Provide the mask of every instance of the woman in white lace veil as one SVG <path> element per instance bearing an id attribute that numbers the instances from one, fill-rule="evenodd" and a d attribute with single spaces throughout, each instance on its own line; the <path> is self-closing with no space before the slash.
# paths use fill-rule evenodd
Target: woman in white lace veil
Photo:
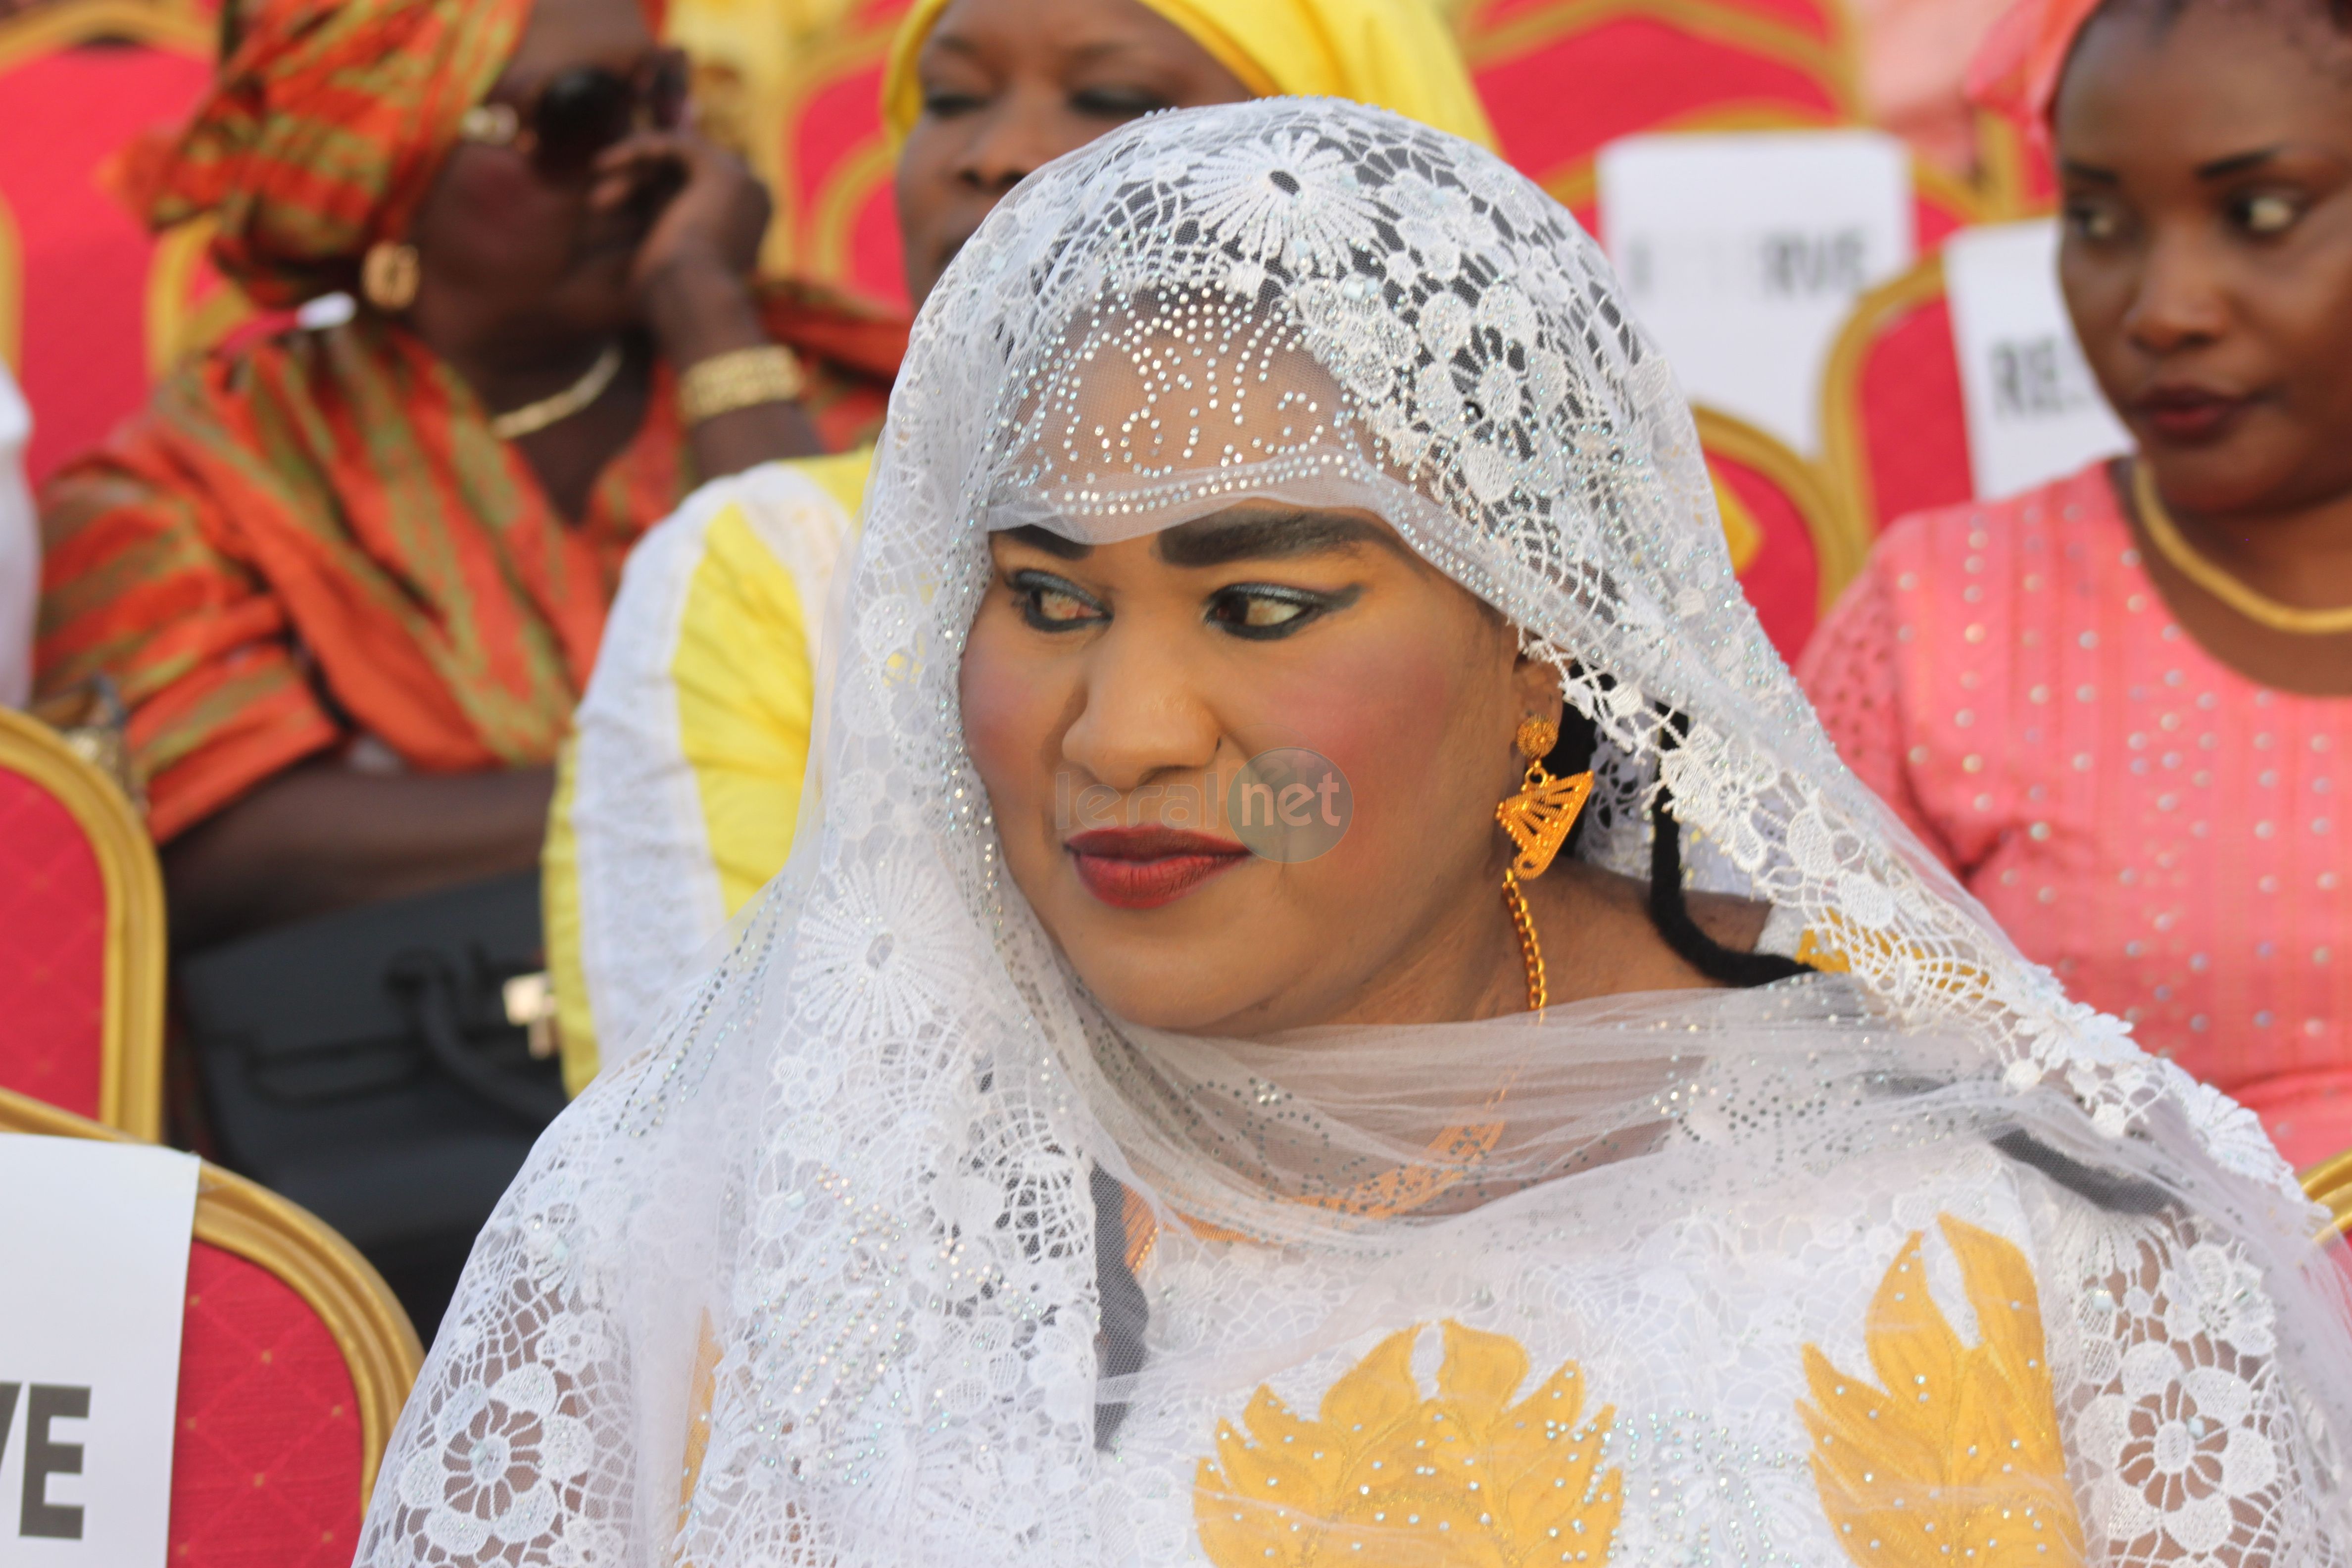
<path id="1" fill-rule="evenodd" d="M 688 1002 L 551 1128 L 485 1235 L 384 1463 L 361 1563 L 974 1564 L 2346 1563 L 2352 1344 L 2338 1249 L 2249 1117 L 2063 999 L 1841 767 L 1734 584 L 1688 413 L 1591 242 L 1536 187 L 1471 146 L 1369 109 L 1281 99 L 1144 121 L 1047 168 L 999 206 L 925 307 L 893 405 L 840 637 L 821 820 Z M 1598 784 L 1561 864 L 1496 896 L 1513 849 L 1490 814 L 1549 734 Z M 1250 785 L 1294 806 L 1289 837 L 1254 837 Z M 1426 612 L 1426 638 L 1351 633 L 1403 605 Z"/>

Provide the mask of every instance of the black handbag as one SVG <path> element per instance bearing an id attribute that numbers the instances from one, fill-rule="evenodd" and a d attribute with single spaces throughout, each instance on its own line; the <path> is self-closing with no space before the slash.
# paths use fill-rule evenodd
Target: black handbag
<path id="1" fill-rule="evenodd" d="M 176 967 L 177 994 L 221 1162 L 307 1207 L 349 1239 L 384 1276 L 429 1343 L 475 1237 L 541 1131 L 564 1104 L 558 1065 L 510 1007 L 510 983 L 523 997 L 544 986 L 538 875 L 526 873 L 315 918 L 188 956 Z"/>

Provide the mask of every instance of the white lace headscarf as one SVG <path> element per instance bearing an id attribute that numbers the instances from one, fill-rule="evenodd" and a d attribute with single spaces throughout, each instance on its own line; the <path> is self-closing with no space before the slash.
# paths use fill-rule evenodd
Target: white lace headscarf
<path id="1" fill-rule="evenodd" d="M 1612 1436 L 1652 1498 L 1618 1525 L 1618 1561 L 1659 1561 L 1672 1530 L 1702 1530 L 1715 1561 L 1783 1561 L 1822 1531 L 1793 1409 L 1770 1316 L 1911 1212 L 1889 1194 L 1917 1174 L 1937 1212 L 1993 1212 L 1989 1192 L 2033 1189 L 2048 1215 L 2134 1215 L 2142 1230 L 2069 1250 L 2060 1221 L 2011 1224 L 2040 1278 L 2084 1527 L 2120 1563 L 2149 1530 L 2233 1563 L 2331 1561 L 2305 1538 L 2340 1512 L 2352 1347 L 2315 1216 L 2249 1114 L 2134 1047 L 2123 1025 L 2065 1000 L 1842 766 L 1734 582 L 1690 416 L 1596 247 L 1559 205 L 1491 155 L 1394 116 L 1336 101 L 1276 100 L 1147 120 L 1055 163 L 1000 204 L 926 305 L 894 397 L 838 638 L 822 807 L 717 966 L 548 1132 L 483 1237 L 386 1460 L 359 1559 L 364 1564 L 1086 1564 L 1201 1560 L 1187 1460 L 1252 1384 L 1379 1331 L 1534 1300 L 1526 1323 L 1588 1322 L 1634 1412 L 1640 1387 L 1734 1442 Z M 1422 554 L 1510 618 L 1601 731 L 1602 784 L 1580 854 L 1620 870 L 1645 870 L 1651 800 L 1667 788 L 1704 882 L 1791 910 L 1852 971 L 1749 991 L 1607 999 L 1496 1023 L 1212 1043 L 1126 1028 L 1100 1015 L 1012 885 L 959 719 L 958 671 L 996 528 L 1033 522 L 1094 542 L 1169 526 L 1244 497 L 1373 508 Z M 1785 1284 L 1716 1297 L 1702 1343 L 1654 1292 L 1705 1290 L 1671 1251 L 1695 1239 Z M 1853 1318 L 1900 1237 L 1851 1279 Z M 1150 1263 L 1120 1258 L 1152 1223 L 1166 1240 Z"/>

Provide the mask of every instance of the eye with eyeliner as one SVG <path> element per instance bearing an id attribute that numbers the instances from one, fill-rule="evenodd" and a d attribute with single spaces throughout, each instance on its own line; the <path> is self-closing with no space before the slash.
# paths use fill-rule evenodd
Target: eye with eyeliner
<path id="1" fill-rule="evenodd" d="M 1059 633 L 1108 621 L 1108 609 L 1099 600 L 1066 578 L 1036 569 L 1022 569 L 1010 574 L 1005 581 L 1026 624 L 1036 629 Z"/>
<path id="2" fill-rule="evenodd" d="M 1272 640 L 1288 637 L 1324 616 L 1353 604 L 1363 592 L 1360 585 L 1334 592 L 1321 592 L 1281 584 L 1248 583 L 1225 585 L 1209 595 L 1203 618 L 1230 635 L 1254 640 Z"/>

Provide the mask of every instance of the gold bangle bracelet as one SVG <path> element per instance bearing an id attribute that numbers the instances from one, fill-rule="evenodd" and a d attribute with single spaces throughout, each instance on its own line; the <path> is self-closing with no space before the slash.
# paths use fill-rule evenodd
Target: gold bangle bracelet
<path id="1" fill-rule="evenodd" d="M 677 398 L 682 420 L 690 426 L 731 412 L 765 404 L 797 400 L 806 390 L 807 375 L 798 357 L 788 348 L 769 343 L 724 353 L 694 363 L 679 376 Z"/>

